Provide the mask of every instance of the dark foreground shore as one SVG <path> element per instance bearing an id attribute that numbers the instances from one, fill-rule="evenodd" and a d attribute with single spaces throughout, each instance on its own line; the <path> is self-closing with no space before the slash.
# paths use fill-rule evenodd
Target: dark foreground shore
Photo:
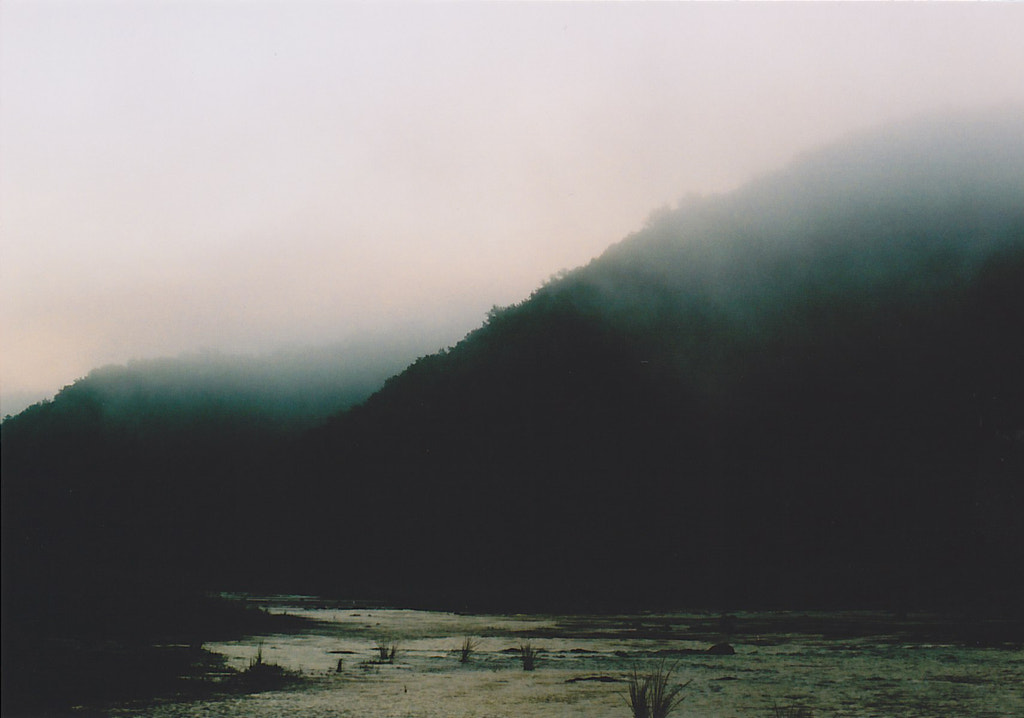
<path id="1" fill-rule="evenodd" d="M 220 656 L 203 648 L 204 642 L 299 630 L 306 622 L 298 618 L 272 613 L 242 600 L 231 600 L 215 596 L 174 596 L 165 601 L 131 602 L 111 599 L 103 611 L 97 611 L 93 621 L 79 621 L 75 615 L 51 616 L 49 620 L 4 618 L 2 714 L 4 718 L 103 715 L 104 706 L 164 698 L 188 700 L 206 697 L 218 691 L 244 691 L 249 688 Z"/>

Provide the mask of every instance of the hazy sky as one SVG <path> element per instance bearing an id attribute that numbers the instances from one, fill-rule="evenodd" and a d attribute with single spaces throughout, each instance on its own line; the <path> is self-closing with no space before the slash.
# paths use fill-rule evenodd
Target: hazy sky
<path id="1" fill-rule="evenodd" d="M 377 330 L 421 332 L 428 352 L 453 343 L 482 320 L 490 306 L 519 301 L 557 270 L 584 263 L 642 224 L 651 210 L 689 194 L 724 191 L 784 163 L 796 153 L 856 130 L 923 112 L 1024 101 L 1024 4 L 477 3 L 371 4 L 289 2 L 4 2 L 0 3 L 0 387 L 6 412 L 57 390 L 100 364 L 197 350 L 264 351 L 287 345 L 335 342 Z"/>

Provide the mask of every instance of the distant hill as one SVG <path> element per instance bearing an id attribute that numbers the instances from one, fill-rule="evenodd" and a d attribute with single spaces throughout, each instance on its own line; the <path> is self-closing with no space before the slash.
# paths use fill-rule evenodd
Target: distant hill
<path id="1" fill-rule="evenodd" d="M 235 505 L 233 474 L 256 470 L 285 443 L 334 414 L 364 400 L 415 355 L 415 339 L 370 337 L 344 345 L 288 350 L 260 356 L 227 355 L 211 352 L 101 367 L 61 390 L 53 399 L 35 404 L 0 424 L 2 443 L 5 575 L 14 576 L 22 569 L 25 583 L 34 587 L 28 602 L 36 602 L 38 593 L 60 595 L 69 587 L 102 593 L 104 580 L 114 588 L 140 580 L 172 585 L 192 583 L 202 561 L 192 558 L 230 527 L 220 519 Z"/>
<path id="2" fill-rule="evenodd" d="M 363 355 L 351 361 L 342 350 L 316 349 L 257 356 L 230 355 L 208 352 L 178 357 L 131 361 L 125 365 L 110 365 L 99 368 L 61 390 L 52 400 L 41 401 L 24 412 L 35 420 L 44 414 L 71 411 L 71 405 L 93 405 L 99 419 L 113 430 L 182 428 L 199 421 L 207 430 L 217 423 L 245 421 L 268 430 L 301 430 L 322 422 L 327 417 L 366 399 L 402 363 L 392 360 L 378 363 Z M 9 418 L 9 427 L 29 421 L 19 415 Z"/>
<path id="3" fill-rule="evenodd" d="M 100 482 L 123 469 L 144 476 L 151 470 L 205 472 L 214 464 L 231 460 L 316 426 L 330 416 L 367 399 L 389 375 L 406 363 L 411 353 L 395 352 L 395 347 L 378 347 L 380 354 L 355 345 L 344 350 L 333 347 L 286 351 L 260 356 L 227 355 L 209 351 L 175 358 L 142 360 L 99 368 L 61 390 L 53 399 L 37 403 L 3 422 L 4 469 L 9 476 L 36 476 L 43 481 L 95 474 Z"/>
<path id="4" fill-rule="evenodd" d="M 162 400 L 153 414 L 140 410 L 139 383 L 101 372 L 4 425 L 4 570 L 45 594 L 173 580 L 204 586 L 374 594 L 419 603 L 577 609 L 667 605 L 819 605 L 964 606 L 993 611 L 1024 605 L 1019 567 L 1024 561 L 1024 391 L 1024 113 L 1010 111 L 922 120 L 867 133 L 800 158 L 789 167 L 727 195 L 684 201 L 583 267 L 561 275 L 515 306 L 493 309 L 486 323 L 454 347 L 414 362 L 365 401 L 304 433 L 248 434 L 251 423 L 278 421 L 297 427 L 287 407 L 260 414 L 268 400 L 243 373 L 230 409 L 203 399 L 199 434 L 176 433 L 176 401 Z M 105 402 L 87 400 L 104 386 Z"/>

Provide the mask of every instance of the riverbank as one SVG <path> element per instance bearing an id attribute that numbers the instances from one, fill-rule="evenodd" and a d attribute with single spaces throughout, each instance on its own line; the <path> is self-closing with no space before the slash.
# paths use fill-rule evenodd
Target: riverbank
<path id="1" fill-rule="evenodd" d="M 943 622 L 943 616 L 924 614 L 898 618 L 882 612 L 656 612 L 592 615 L 514 614 L 469 614 L 306 601 L 270 608 L 309 619 L 306 629 L 289 635 L 262 636 L 208 645 L 238 671 L 245 668 L 259 650 L 267 660 L 302 677 L 299 683 L 281 690 L 112 712 L 113 718 L 276 718 L 282 715 L 328 718 L 386 715 L 425 718 L 624 718 L 630 714 L 623 696 L 632 670 L 646 671 L 661 664 L 674 668 L 674 680 L 687 684 L 685 702 L 676 715 L 721 718 L 773 716 L 773 709 L 805 709 L 812 716 L 946 718 L 950 715 L 999 717 L 1024 714 L 1024 656 L 1011 623 L 984 623 L 982 633 L 993 640 L 980 646 L 976 633 Z M 536 656 L 534 669 L 525 670 L 522 646 L 529 643 Z M 461 648 L 468 637 L 473 650 L 463 662 Z M 708 650 L 723 643 L 733 650 Z"/>
<path id="2" fill-rule="evenodd" d="M 681 680 L 693 680 L 687 705 L 702 716 L 767 714 L 769 706 L 795 703 L 838 715 L 897 715 L 910 707 L 917 716 L 939 715 L 952 706 L 972 706 L 983 715 L 1011 715 L 992 711 L 1024 706 L 1024 697 L 1014 692 L 1024 679 L 1024 626 L 1020 621 L 920 613 L 900 616 L 878 611 L 645 612 L 609 614 L 470 614 L 379 606 L 373 602 L 300 596 L 253 597 L 240 595 L 209 597 L 177 608 L 178 622 L 153 614 L 146 637 L 115 631 L 107 635 L 52 636 L 18 631 L 4 638 L 4 695 L 4 717 L 109 716 L 270 716 L 281 710 L 309 715 L 362 715 L 399 702 L 417 716 L 447 715 L 457 697 L 461 715 L 543 715 L 544 705 L 597 717 L 625 715 L 619 694 L 630 670 L 665 660 L 677 666 Z M 528 642 L 539 651 L 536 673 L 523 671 L 519 649 Z M 465 662 L 458 660 L 458 647 L 469 636 L 474 650 Z M 396 646 L 393 660 L 380 660 L 380 645 Z"/>
<path id="3" fill-rule="evenodd" d="M 41 611 L 17 621 L 5 615 L 3 642 L 3 718 L 101 714 L 109 706 L 161 698 L 196 700 L 227 690 L 246 690 L 245 684 L 229 680 L 237 671 L 227 665 L 223 657 L 204 648 L 205 643 L 268 633 L 298 632 L 307 621 L 298 617 L 271 612 L 242 600 L 212 595 L 174 595 L 171 600 L 136 603 L 114 599 L 93 621 L 74 621 L 65 616 L 49 616 Z"/>

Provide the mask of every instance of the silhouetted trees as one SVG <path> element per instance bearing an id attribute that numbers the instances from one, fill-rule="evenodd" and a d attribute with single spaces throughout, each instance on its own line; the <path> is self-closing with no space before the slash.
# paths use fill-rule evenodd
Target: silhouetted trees
<path id="1" fill-rule="evenodd" d="M 194 586 L 388 595 L 422 603 L 598 608 L 694 603 L 752 605 L 929 603 L 1005 609 L 1020 604 L 1024 542 L 1020 514 L 1024 375 L 1024 145 L 1016 118 L 995 115 L 973 122 L 925 123 L 871 135 L 812 156 L 730 195 L 685 203 L 583 267 L 554 278 L 521 303 L 489 312 L 486 323 L 450 349 L 417 360 L 363 403 L 304 433 L 284 431 L 269 415 L 192 396 L 181 400 L 201 412 L 143 399 L 132 382 L 113 392 L 103 371 L 3 425 L 5 588 L 25 615 L 87 615 L 112 594 L 148 595 L 178 581 Z"/>

